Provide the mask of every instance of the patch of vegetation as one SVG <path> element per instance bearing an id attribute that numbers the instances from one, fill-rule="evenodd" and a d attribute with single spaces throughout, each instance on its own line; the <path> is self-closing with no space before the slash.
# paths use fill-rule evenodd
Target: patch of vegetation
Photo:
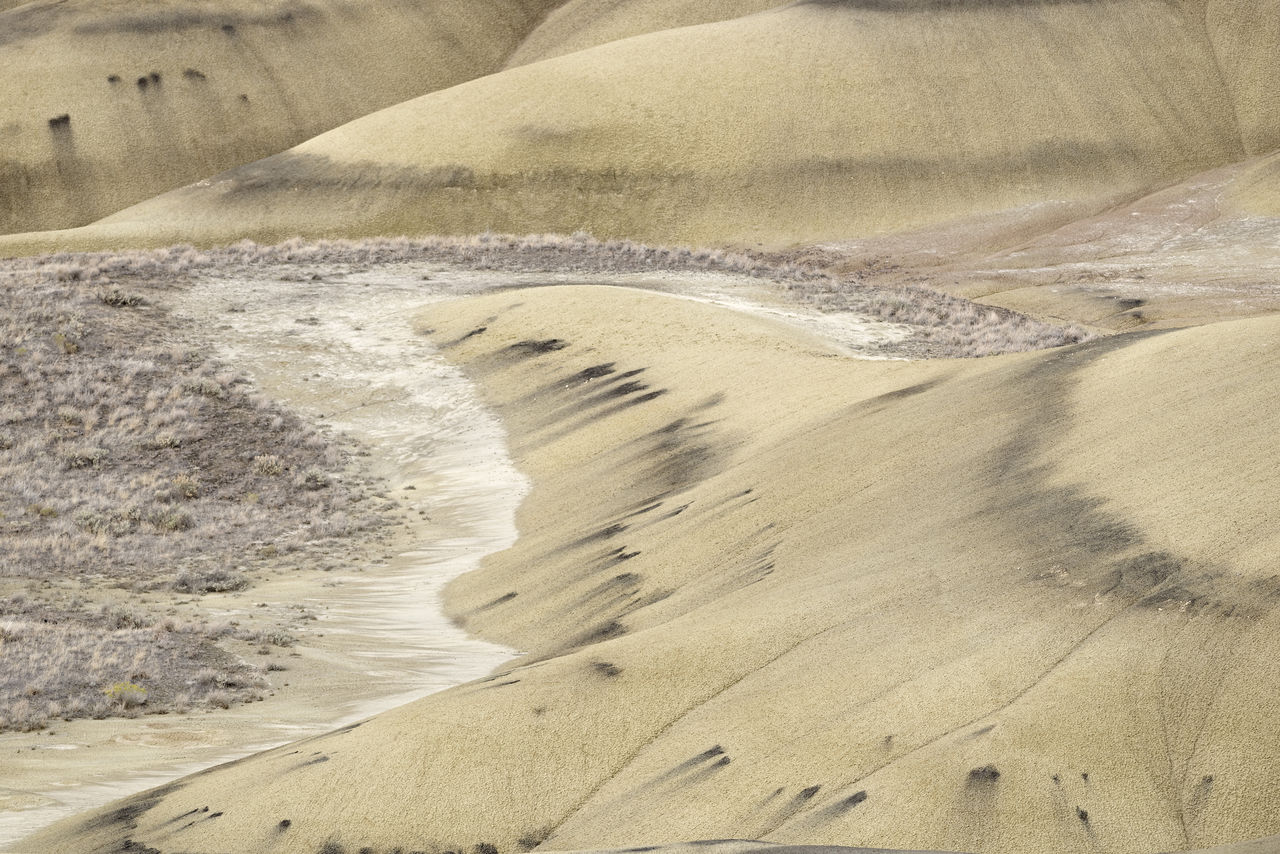
<path id="1" fill-rule="evenodd" d="M 35 729 L 50 719 L 155 713 L 258 699 L 267 683 L 259 673 L 222 650 L 218 642 L 236 633 L 226 626 L 165 618 L 176 594 L 232 593 L 250 586 L 254 567 L 370 530 L 380 522 L 373 507 L 357 499 L 346 450 L 298 418 L 253 394 L 248 381 L 195 346 L 173 343 L 200 339 L 163 308 L 165 291 L 181 284 L 182 252 L 148 263 L 119 257 L 91 262 L 66 256 L 0 264 L 0 597 L 0 729 Z M 283 628 L 267 633 L 273 640 L 294 640 Z"/>

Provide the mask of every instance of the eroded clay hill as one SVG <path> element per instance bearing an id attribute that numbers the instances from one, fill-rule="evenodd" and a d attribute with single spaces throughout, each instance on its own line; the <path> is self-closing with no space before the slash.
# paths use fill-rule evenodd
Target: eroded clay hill
<path id="1" fill-rule="evenodd" d="M 811 0 L 771 9 L 763 2 L 720 3 L 696 11 L 669 0 L 641 0 L 592 10 L 574 2 L 552 12 L 522 45 L 512 46 L 534 10 L 493 1 L 494 39 L 462 77 L 510 61 L 516 67 L 445 89 L 447 76 L 414 71 L 424 95 L 341 126 L 297 147 L 124 211 L 91 230 L 6 244 L 8 251 L 49 247 L 273 239 L 297 235 L 574 231 L 661 241 L 785 244 L 890 232 L 995 212 L 1056 206 L 1046 225 L 1059 224 L 1187 177 L 1274 148 L 1280 133 L 1280 108 L 1269 82 L 1277 71 L 1276 20 L 1255 4 L 1164 0 L 1100 0 L 1096 2 L 844 2 Z M 298 97 L 363 99 L 362 88 L 339 80 L 352 62 L 332 61 L 330 81 L 288 74 L 290 49 L 311 63 L 317 46 L 298 47 L 275 17 L 260 29 L 280 35 L 279 77 L 297 80 Z M 147 99 L 169 92 L 206 91 L 211 80 L 170 79 L 140 94 L 132 65 L 117 88 L 134 111 L 128 127 L 145 127 Z M 82 151 L 79 114 L 49 102 L 44 113 L 72 112 L 70 128 L 40 127 L 41 144 L 51 150 L 66 136 Z M 668 11 L 682 24 L 741 13 L 741 17 L 595 43 L 648 30 Z M 111 94 L 102 63 L 78 73 L 76 87 Z M 32 182 L 49 196 L 68 195 L 66 178 Z M 343 54 L 377 54 L 393 65 L 394 49 L 363 46 Z M 449 29 L 433 19 L 424 24 L 431 39 L 444 40 Z M 247 82 L 222 91 L 233 109 Z M 201 70 L 209 61 L 194 56 L 177 64 Z M 74 91 L 67 82 L 37 91 Z M 213 26 L 208 39 L 229 38 Z"/>
<path id="2" fill-rule="evenodd" d="M 1179 851 L 1280 833 L 1274 781 L 1280 778 L 1280 735 L 1273 704 L 1280 686 L 1280 582 L 1274 566 L 1277 408 L 1258 405 L 1257 387 L 1273 385 L 1280 362 L 1276 317 L 1105 339 L 1075 348 L 965 362 L 861 362 L 838 358 L 820 341 L 783 327 L 683 299 L 612 288 L 537 288 L 432 308 L 423 328 L 476 378 L 511 428 L 513 454 L 535 487 L 520 512 L 518 544 L 452 585 L 448 608 L 469 629 L 528 651 L 494 677 L 421 700 L 349 729 L 210 771 L 66 823 L 30 842 L 33 851 L 119 851 L 123 841 L 158 851 L 373 851 L 576 850 L 723 838 L 1007 854 Z"/>
<path id="3" fill-rule="evenodd" d="M 402 0 L 387 4 L 350 0 L 217 0 L 199 3 L 174 0 L 37 0 L 25 4 L 2 0 L 0 12 L 0 234 L 79 226 L 162 192 L 275 153 L 371 111 L 496 71 L 555 2 L 551 0 Z"/>

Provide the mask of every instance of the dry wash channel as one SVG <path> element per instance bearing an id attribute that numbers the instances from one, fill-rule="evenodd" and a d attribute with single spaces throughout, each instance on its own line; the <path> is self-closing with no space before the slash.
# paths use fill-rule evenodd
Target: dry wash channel
<path id="1" fill-rule="evenodd" d="M 359 726 L 225 766 L 63 823 L 31 843 L 39 851 L 332 852 L 567 850 L 722 838 L 988 852 L 1149 852 L 1200 847 L 1280 832 L 1275 806 L 1280 740 L 1273 701 L 1280 686 L 1280 582 L 1274 565 L 1276 470 L 1270 463 L 1280 414 L 1257 399 L 1280 373 L 1279 320 L 1270 317 L 1155 334 L 1126 335 L 1052 351 L 963 362 L 863 362 L 846 359 L 809 334 L 692 301 L 620 289 L 579 287 L 509 291 L 432 307 L 420 319 L 436 343 L 474 378 L 511 430 L 513 455 L 534 486 L 518 517 L 519 542 L 449 588 L 446 606 L 470 630 L 528 652 L 496 674 L 380 715 Z"/>
<path id="2" fill-rule="evenodd" d="M 273 572 L 257 571 L 250 589 L 199 597 L 200 614 L 247 630 L 275 629 L 277 615 L 305 613 L 311 620 L 291 622 L 271 675 L 272 695 L 260 703 L 135 719 L 58 721 L 42 732 L 0 734 L 0 851 L 46 824 L 186 774 L 271 746 L 323 732 L 431 692 L 479 677 L 510 657 L 510 651 L 467 635 L 440 613 L 439 592 L 446 581 L 476 566 L 482 555 L 509 546 L 516 536 L 512 517 L 527 484 L 506 457 L 503 430 L 480 405 L 469 382 L 412 329 L 409 316 L 427 297 L 419 275 L 409 284 L 331 275 L 328 281 L 270 282 L 270 270 L 204 271 L 166 295 L 204 336 L 213 331 L 222 359 L 252 374 L 258 390 L 314 422 L 328 423 L 373 451 L 365 466 L 409 517 L 390 527 L 394 534 L 362 545 L 355 557 L 325 548 L 282 555 Z M 264 663 L 250 646 L 240 649 L 252 665 Z M 16 851 L 39 850 L 18 842 Z"/>

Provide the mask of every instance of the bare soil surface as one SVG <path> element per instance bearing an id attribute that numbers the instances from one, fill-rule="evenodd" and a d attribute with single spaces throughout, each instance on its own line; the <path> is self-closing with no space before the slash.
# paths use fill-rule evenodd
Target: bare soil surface
<path id="1" fill-rule="evenodd" d="M 879 291 L 840 295 L 837 282 L 821 271 L 744 269 L 704 269 L 745 263 L 714 254 L 657 256 L 644 247 L 590 247 L 565 260 L 565 243 L 552 241 L 529 252 L 508 245 L 445 249 L 444 259 L 387 241 L 369 252 L 304 245 L 243 250 L 226 257 L 183 249 L 133 256 L 119 272 L 102 256 L 67 256 L 55 276 L 87 282 L 95 311 L 111 317 L 156 317 L 155 329 L 135 325 L 137 340 L 164 339 L 166 348 L 208 354 L 210 382 L 243 394 L 252 412 L 265 412 L 263 425 L 240 421 L 245 442 L 267 443 L 250 454 L 229 433 L 214 461 L 268 480 L 282 451 L 270 428 L 280 418 L 302 431 L 298 447 L 315 449 L 343 467 L 327 474 L 287 461 L 298 496 L 348 496 L 344 504 L 303 515 L 285 550 L 266 537 L 229 536 L 238 525 L 216 525 L 199 555 L 204 574 L 234 566 L 233 585 L 192 590 L 173 579 L 153 583 L 145 595 L 104 584 L 93 588 L 109 612 L 124 599 L 150 630 L 151 615 L 217 627 L 208 649 L 229 667 L 257 676 L 249 686 L 263 701 L 247 706 L 208 704 L 196 714 L 59 722 L 43 731 L 0 735 L 0 753 L 12 757 L 0 794 L 0 845 L 67 815 L 230 758 L 333 728 L 415 697 L 482 676 L 509 656 L 509 650 L 469 638 L 441 614 L 438 596 L 444 583 L 515 540 L 513 514 L 525 485 L 505 455 L 503 431 L 477 402 L 469 385 L 410 324 L 418 309 L 432 301 L 496 290 L 587 283 L 659 291 L 760 316 L 821 336 L 845 355 L 876 359 L 922 354 L 1013 332 L 1021 349 L 1048 327 L 944 297 L 913 303 L 909 293 L 892 299 L 920 311 L 890 323 L 896 311 Z M 133 715 L 162 710 L 156 703 L 118 710 Z M 349 507 L 357 507 L 371 518 L 354 525 Z M 218 553 L 216 532 L 226 533 L 227 554 Z M 251 511 L 239 525 L 262 522 Z"/>
<path id="2" fill-rule="evenodd" d="M 786 285 L 755 275 L 692 270 L 615 271 L 478 270 L 425 261 L 362 262 L 323 256 L 264 264 L 217 266 L 126 275 L 123 289 L 74 262 L 46 273 L 97 315 L 128 320 L 115 333 L 123 347 L 128 330 L 178 353 L 201 353 L 206 374 L 239 393 L 270 421 L 285 419 L 303 437 L 292 443 L 344 464 L 325 476 L 325 489 L 297 489 L 304 496 L 348 494 L 371 519 L 308 539 L 306 529 L 329 532 L 347 506 L 302 515 L 288 550 L 236 534 L 254 513 L 232 525 L 215 522 L 192 558 L 207 576 L 218 567 L 234 566 L 233 589 L 178 589 L 171 566 L 137 557 L 126 585 L 109 571 L 87 583 L 102 616 L 127 608 L 141 627 L 104 633 L 111 638 L 149 644 L 159 624 L 212 626 L 202 655 L 174 653 L 172 681 L 213 661 L 249 676 L 255 704 L 207 703 L 189 713 L 154 702 L 110 710 L 118 717 L 52 722 L 45 729 L 0 735 L 6 770 L 0 786 L 0 844 L 14 841 L 51 821 L 217 762 L 339 726 L 429 692 L 479 677 L 507 659 L 509 650 L 471 638 L 443 617 L 438 598 L 444 583 L 515 540 L 512 515 L 526 487 L 506 457 L 502 428 L 479 406 L 468 384 L 409 323 L 427 302 L 498 289 L 576 283 L 650 289 L 761 315 L 826 335 L 846 355 L 879 359 L 913 334 L 912 327 L 804 305 Z M 254 473 L 256 458 L 284 453 L 265 420 L 258 438 L 241 429 L 242 441 L 265 440 L 258 454 L 231 447 L 211 456 L 217 465 Z M 138 296 L 136 305 L 109 305 L 101 293 Z M 53 614 L 56 597 L 19 599 Z M 288 461 L 287 466 L 306 487 L 306 461 Z M 219 534 L 235 555 L 218 552 Z M 83 630 L 100 645 L 104 631 Z M 29 560 L 25 576 L 41 576 Z"/>

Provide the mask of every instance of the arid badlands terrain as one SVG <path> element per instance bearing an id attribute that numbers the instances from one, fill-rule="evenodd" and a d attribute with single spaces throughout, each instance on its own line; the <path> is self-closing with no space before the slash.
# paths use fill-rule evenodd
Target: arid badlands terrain
<path id="1" fill-rule="evenodd" d="M 1034 854 L 1280 852 L 1280 0 L 0 0 L 0 848 L 25 854 L 410 854 L 646 850 L 669 854 L 836 854 L 875 850 Z"/>

